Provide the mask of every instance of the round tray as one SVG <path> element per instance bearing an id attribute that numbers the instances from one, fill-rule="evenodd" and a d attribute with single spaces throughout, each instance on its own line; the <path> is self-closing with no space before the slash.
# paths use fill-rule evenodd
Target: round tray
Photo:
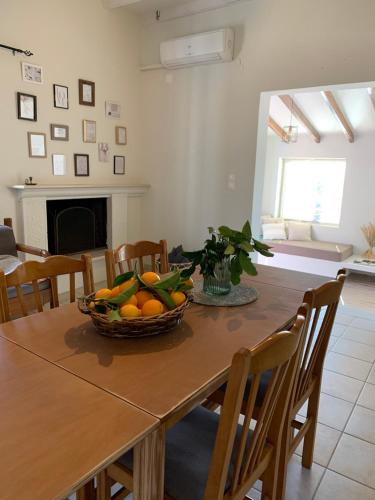
<path id="1" fill-rule="evenodd" d="M 92 294 L 86 297 L 78 299 L 78 308 L 82 313 L 90 316 L 93 323 L 100 334 L 114 338 L 137 338 L 160 334 L 169 331 L 177 326 L 181 322 L 185 309 L 189 306 L 191 299 L 190 294 L 184 303 L 172 310 L 157 316 L 143 317 L 128 319 L 124 318 L 120 321 L 116 321 L 110 322 L 105 314 L 101 314 L 86 307 L 95 294 Z"/>
<path id="2" fill-rule="evenodd" d="M 255 288 L 242 284 L 236 286 L 232 286 L 230 293 L 225 295 L 209 295 L 203 292 L 203 281 L 196 281 L 194 284 L 194 289 L 192 290 L 193 302 L 199 304 L 211 306 L 220 306 L 224 307 L 245 305 L 256 301 L 259 297 L 259 293 Z"/>

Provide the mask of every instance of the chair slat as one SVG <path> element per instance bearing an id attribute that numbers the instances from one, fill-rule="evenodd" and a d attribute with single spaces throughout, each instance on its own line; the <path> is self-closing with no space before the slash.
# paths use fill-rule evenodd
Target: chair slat
<path id="1" fill-rule="evenodd" d="M 43 311 L 43 307 L 40 292 L 39 283 L 35 280 L 32 281 L 33 292 L 34 290 L 34 295 L 38 311 L 38 312 L 42 312 Z"/>
<path id="2" fill-rule="evenodd" d="M 70 273 L 69 277 L 70 295 L 70 301 L 71 303 L 75 302 L 75 275 L 74 273 Z"/>

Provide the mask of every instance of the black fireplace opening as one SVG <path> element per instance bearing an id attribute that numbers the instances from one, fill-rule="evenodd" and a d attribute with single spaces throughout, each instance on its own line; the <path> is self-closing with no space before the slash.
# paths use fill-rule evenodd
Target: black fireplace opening
<path id="1" fill-rule="evenodd" d="M 47 200 L 47 214 L 48 248 L 49 252 L 54 255 L 71 254 L 92 250 L 107 248 L 107 202 L 106 198 L 85 198 L 79 199 Z"/>

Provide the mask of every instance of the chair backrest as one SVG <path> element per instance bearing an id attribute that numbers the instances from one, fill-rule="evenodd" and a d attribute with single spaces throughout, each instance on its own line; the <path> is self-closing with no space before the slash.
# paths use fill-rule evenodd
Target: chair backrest
<path id="1" fill-rule="evenodd" d="M 4 219 L 4 225 L 0 225 L 0 255 L 11 255 L 17 257 L 18 255 L 15 238 L 14 235 L 11 223 L 11 219 Z"/>
<path id="2" fill-rule="evenodd" d="M 205 499 L 218 499 L 227 498 L 242 500 L 252 485 L 265 471 L 280 440 L 297 368 L 298 352 L 303 343 L 302 336 L 309 313 L 308 306 L 304 305 L 300 307 L 295 323 L 289 331 L 276 332 L 251 350 L 243 348 L 234 355 L 221 413 L 209 475 L 205 493 Z M 265 390 L 254 429 L 250 431 L 250 424 L 254 411 L 260 387 L 261 377 L 266 372 L 270 373 L 270 380 Z M 253 378 L 244 413 L 244 420 L 240 434 L 236 436 L 238 421 L 243 402 L 247 380 L 250 374 Z M 230 466 L 231 460 L 234 466 Z"/>
<path id="3" fill-rule="evenodd" d="M 304 347 L 301 351 L 301 357 L 297 375 L 294 399 L 294 405 L 297 405 L 301 400 L 305 399 L 314 377 L 321 377 L 324 361 L 326 354 L 342 290 L 346 277 L 346 270 L 340 270 L 337 275 L 336 279 L 330 281 L 315 289 L 311 289 L 306 292 L 303 300 L 310 305 L 311 311 L 311 319 L 307 327 L 305 334 L 305 343 Z"/>
<path id="4" fill-rule="evenodd" d="M 16 295 L 18 299 L 23 316 L 27 316 L 30 311 L 30 296 L 34 298 L 33 304 L 39 312 L 43 312 L 43 302 L 41 298 L 40 280 L 44 280 L 48 279 L 50 283 L 50 304 L 52 308 L 59 306 L 58 288 L 58 276 L 69 275 L 70 302 L 74 302 L 76 297 L 75 274 L 82 273 L 84 289 L 84 293 L 88 294 L 93 292 L 93 277 L 91 255 L 82 255 L 80 260 L 65 256 L 53 256 L 46 258 L 43 262 L 35 261 L 27 261 L 22 263 L 6 276 L 0 268 L 0 294 L 2 321 L 9 321 L 11 318 L 7 290 L 10 287 L 14 287 L 16 291 Z M 26 294 L 24 285 L 29 285 Z M 34 306 L 31 312 L 34 312 L 35 308 Z M 31 285 L 32 291 L 29 290 Z"/>
<path id="5" fill-rule="evenodd" d="M 146 258 L 149 258 L 151 270 L 155 272 L 159 272 L 163 274 L 168 272 L 168 259 L 167 244 L 166 240 L 160 240 L 159 243 L 148 241 L 140 241 L 134 244 L 124 244 L 113 250 L 107 250 L 105 255 L 106 259 L 107 277 L 108 287 L 112 287 L 115 277 L 119 274 L 129 271 L 137 270 L 141 275 L 145 269 Z M 157 257 L 159 257 L 159 268 L 157 265 Z"/>

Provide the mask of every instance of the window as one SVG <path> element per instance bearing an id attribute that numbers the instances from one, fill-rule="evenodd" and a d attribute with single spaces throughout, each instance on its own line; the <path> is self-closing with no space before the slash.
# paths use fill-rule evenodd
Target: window
<path id="1" fill-rule="evenodd" d="M 342 159 L 283 159 L 281 166 L 279 201 L 279 215 L 286 219 L 309 221 L 330 224 L 339 224 L 340 220 L 345 176 L 346 160 Z"/>

